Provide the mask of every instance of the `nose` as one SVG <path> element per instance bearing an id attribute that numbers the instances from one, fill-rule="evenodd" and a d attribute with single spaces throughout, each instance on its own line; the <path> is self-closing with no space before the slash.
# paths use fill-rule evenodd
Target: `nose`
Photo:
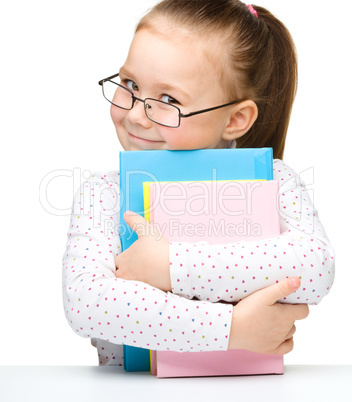
<path id="1" fill-rule="evenodd" d="M 152 123 L 148 118 L 146 115 L 144 107 L 144 102 L 139 100 L 138 98 L 137 98 L 132 109 L 127 112 L 126 118 L 131 124 L 138 125 L 142 126 L 146 128 L 150 127 Z"/>

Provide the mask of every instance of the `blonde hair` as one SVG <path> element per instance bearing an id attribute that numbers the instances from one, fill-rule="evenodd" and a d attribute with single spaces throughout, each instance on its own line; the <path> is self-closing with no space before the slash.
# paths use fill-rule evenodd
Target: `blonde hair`
<path id="1" fill-rule="evenodd" d="M 253 5 L 258 17 L 251 12 L 243 2 L 236 0 L 164 0 L 159 3 L 145 16 L 141 20 L 136 28 L 136 32 L 142 29 L 152 29 L 155 18 L 160 17 L 165 18 L 174 24 L 202 36 L 220 35 L 221 41 L 225 46 L 224 59 L 225 63 L 222 76 L 222 84 L 225 89 L 229 88 L 230 101 L 236 99 L 237 94 L 241 92 L 241 98 L 252 99 L 257 105 L 259 113 L 256 121 L 247 133 L 237 140 L 237 147 L 247 148 L 260 147 L 273 147 L 274 158 L 283 158 L 285 143 L 293 102 L 296 94 L 297 84 L 297 60 L 295 46 L 288 30 L 280 21 L 264 8 Z"/>

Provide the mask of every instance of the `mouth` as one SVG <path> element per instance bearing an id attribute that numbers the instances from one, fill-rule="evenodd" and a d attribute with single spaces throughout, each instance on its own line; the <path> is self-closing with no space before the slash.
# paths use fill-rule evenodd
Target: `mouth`
<path id="1" fill-rule="evenodd" d="M 155 141 L 151 140 L 138 137 L 130 133 L 129 132 L 129 136 L 134 140 L 139 141 L 145 143 L 159 143 L 163 141 Z"/>

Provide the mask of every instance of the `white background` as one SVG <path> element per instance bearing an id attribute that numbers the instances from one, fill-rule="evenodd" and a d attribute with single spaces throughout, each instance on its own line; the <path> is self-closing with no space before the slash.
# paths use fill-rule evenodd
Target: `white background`
<path id="1" fill-rule="evenodd" d="M 63 313 L 61 294 L 61 261 L 65 248 L 69 217 L 47 212 L 40 202 L 40 183 L 49 179 L 53 171 L 65 175 L 47 182 L 47 200 L 54 208 L 64 210 L 70 208 L 74 190 L 79 184 L 79 177 L 85 172 L 116 170 L 119 146 L 109 114 L 109 106 L 102 96 L 98 81 L 107 76 L 116 73 L 124 61 L 136 22 L 155 1 L 63 0 L 57 2 L 40 0 L 1 2 L 0 11 L 1 62 L 0 110 L 1 154 L 1 212 L 0 340 L 1 346 L 0 365 L 97 365 L 96 352 L 87 339 L 79 338 L 69 327 Z M 336 252 L 337 276 L 332 290 L 319 306 L 312 306 L 309 318 L 298 323 L 294 351 L 285 357 L 286 364 L 352 364 L 350 299 L 349 294 L 352 280 L 350 234 L 351 219 L 349 210 L 351 203 L 350 165 L 351 157 L 351 62 L 350 53 L 352 2 L 345 0 L 335 3 L 325 0 L 296 1 L 258 0 L 258 4 L 268 8 L 286 24 L 293 36 L 298 50 L 300 81 L 288 137 L 284 160 L 298 172 L 308 171 L 305 176 L 324 225 Z M 75 170 L 76 178 L 68 177 Z"/>

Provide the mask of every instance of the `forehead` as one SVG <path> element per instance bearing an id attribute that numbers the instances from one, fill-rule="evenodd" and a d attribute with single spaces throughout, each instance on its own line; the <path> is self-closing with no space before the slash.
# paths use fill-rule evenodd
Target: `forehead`
<path id="1" fill-rule="evenodd" d="M 133 69 L 137 68 L 142 75 L 146 77 L 151 75 L 176 82 L 178 84 L 186 84 L 199 85 L 205 81 L 218 81 L 222 71 L 222 54 L 217 36 L 209 37 L 202 36 L 185 28 L 166 22 L 158 21 L 154 21 L 152 25 L 137 31 L 131 45 L 129 53 L 125 64 L 126 68 Z"/>

